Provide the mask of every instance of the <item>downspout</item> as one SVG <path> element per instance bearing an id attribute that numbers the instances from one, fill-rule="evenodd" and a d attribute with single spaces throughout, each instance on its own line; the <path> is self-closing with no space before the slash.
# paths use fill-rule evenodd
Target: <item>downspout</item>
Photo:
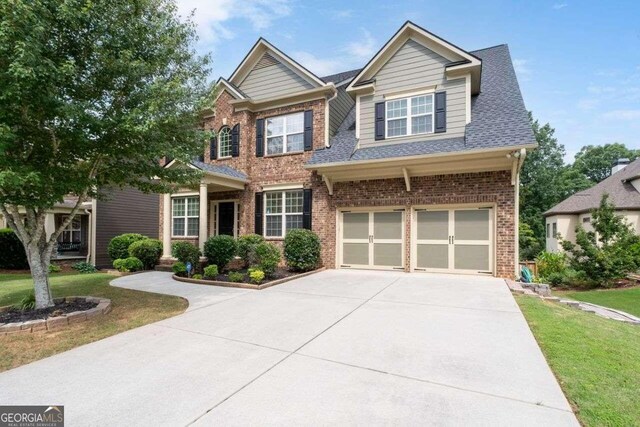
<path id="1" fill-rule="evenodd" d="M 515 201 L 514 199 L 515 207 L 515 277 L 518 278 L 520 273 L 519 264 L 519 208 L 520 172 L 527 154 L 526 149 L 522 148 L 519 153 L 515 153 L 515 157 L 514 161 L 517 161 L 517 167 L 515 185 Z"/>
<path id="2" fill-rule="evenodd" d="M 330 118 L 329 120 L 330 112 L 329 105 L 330 101 L 331 101 L 337 98 L 338 94 L 338 90 L 336 89 L 334 93 L 331 97 L 327 98 L 325 104 L 325 147 L 328 148 L 330 147 L 329 142 L 330 139 L 329 134 L 329 128 Z"/>

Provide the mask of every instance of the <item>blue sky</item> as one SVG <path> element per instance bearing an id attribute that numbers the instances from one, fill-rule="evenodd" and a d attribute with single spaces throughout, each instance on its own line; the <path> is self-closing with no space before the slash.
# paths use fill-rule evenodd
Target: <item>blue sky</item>
<path id="1" fill-rule="evenodd" d="M 227 78 L 258 38 L 262 36 L 320 76 L 363 66 L 407 19 L 467 50 L 473 50 L 504 43 L 509 45 L 527 108 L 542 122 L 549 122 L 556 130 L 556 135 L 567 150 L 566 160 L 571 161 L 582 145 L 621 142 L 632 148 L 640 147 L 640 1 L 547 1 L 513 2 L 487 0 L 482 2 L 450 1 L 374 1 L 228 0 L 177 0 L 182 14 L 195 9 L 195 19 L 201 39 L 198 48 L 202 52 L 212 52 L 213 62 L 212 80 L 221 75 Z"/>

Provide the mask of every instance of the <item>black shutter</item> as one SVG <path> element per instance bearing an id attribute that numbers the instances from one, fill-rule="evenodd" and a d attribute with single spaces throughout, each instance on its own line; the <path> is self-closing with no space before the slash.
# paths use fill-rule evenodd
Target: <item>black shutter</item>
<path id="1" fill-rule="evenodd" d="M 255 220 L 254 228 L 255 234 L 263 235 L 263 192 L 255 192 L 255 213 L 254 222 Z"/>
<path id="2" fill-rule="evenodd" d="M 217 138 L 218 137 L 214 136 L 210 139 L 210 160 L 215 160 L 217 157 Z"/>
<path id="3" fill-rule="evenodd" d="M 169 156 L 167 156 L 166 155 L 165 160 L 164 166 L 166 166 L 172 162 L 173 160 L 173 158 Z"/>
<path id="4" fill-rule="evenodd" d="M 310 230 L 312 229 L 312 189 L 303 189 L 303 228 Z"/>
<path id="5" fill-rule="evenodd" d="M 237 124 L 232 128 L 231 136 L 232 150 L 232 157 L 237 157 L 239 156 L 239 152 L 240 130 L 240 126 L 241 125 Z"/>
<path id="6" fill-rule="evenodd" d="M 375 104 L 375 140 L 385 140 L 385 102 L 380 102 Z"/>
<path id="7" fill-rule="evenodd" d="M 304 112 L 304 151 L 311 151 L 313 148 L 313 110 L 308 110 Z"/>
<path id="8" fill-rule="evenodd" d="M 257 119 L 256 122 L 256 157 L 263 157 L 264 153 L 264 119 Z"/>
<path id="9" fill-rule="evenodd" d="M 446 92 L 436 92 L 435 95 L 435 126 L 434 133 L 441 133 L 446 132 Z"/>

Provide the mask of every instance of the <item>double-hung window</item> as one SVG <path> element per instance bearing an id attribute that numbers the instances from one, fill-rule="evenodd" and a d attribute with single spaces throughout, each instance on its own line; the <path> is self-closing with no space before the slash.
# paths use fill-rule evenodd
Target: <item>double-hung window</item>
<path id="1" fill-rule="evenodd" d="M 284 237 L 287 231 L 293 229 L 303 227 L 303 190 L 291 190 L 285 191 L 269 192 L 265 193 L 265 237 Z"/>
<path id="2" fill-rule="evenodd" d="M 65 243 L 79 243 L 81 240 L 81 220 L 79 217 L 75 217 L 63 231 L 60 236 L 59 241 Z M 68 217 L 63 217 L 64 222 Z"/>
<path id="3" fill-rule="evenodd" d="M 220 130 L 219 135 L 219 149 L 218 158 L 226 158 L 232 156 L 232 147 L 231 132 L 229 127 L 225 127 Z"/>
<path id="4" fill-rule="evenodd" d="M 434 103 L 433 94 L 427 94 L 408 98 L 396 99 L 386 101 L 386 138 L 421 134 L 432 133 L 434 128 L 434 122 L 433 105 Z"/>
<path id="5" fill-rule="evenodd" d="M 266 120 L 266 151 L 267 155 L 272 155 L 296 152 L 302 152 L 304 149 L 304 112 L 268 118 Z"/>
<path id="6" fill-rule="evenodd" d="M 198 237 L 199 229 L 199 197 L 176 197 L 172 199 L 172 235 L 175 237 Z"/>

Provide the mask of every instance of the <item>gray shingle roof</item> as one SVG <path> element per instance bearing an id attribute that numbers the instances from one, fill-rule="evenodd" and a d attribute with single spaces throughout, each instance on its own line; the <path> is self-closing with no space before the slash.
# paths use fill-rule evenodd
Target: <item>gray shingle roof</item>
<path id="1" fill-rule="evenodd" d="M 598 207 L 604 193 L 609 194 L 609 201 L 619 209 L 640 209 L 640 194 L 629 181 L 640 174 L 640 159 L 637 159 L 623 169 L 590 188 L 577 193 L 569 197 L 544 213 L 545 216 L 560 214 L 578 213 L 587 212 Z"/>
<path id="2" fill-rule="evenodd" d="M 355 115 L 353 111 L 347 116 L 332 139 L 330 148 L 315 151 L 308 164 L 313 165 L 362 160 L 371 160 L 440 153 L 464 151 L 535 144 L 535 140 L 519 87 L 507 45 L 497 46 L 470 52 L 482 60 L 481 91 L 477 96 L 472 97 L 471 112 L 471 122 L 466 127 L 464 138 L 460 137 L 404 143 L 397 143 L 374 147 L 356 149 L 357 143 L 354 129 Z"/>
<path id="3" fill-rule="evenodd" d="M 190 162 L 192 165 L 205 172 L 209 172 L 222 175 L 225 175 L 231 178 L 236 179 L 247 180 L 247 175 L 227 165 L 213 164 L 205 163 L 198 160 L 194 160 Z"/>
<path id="4" fill-rule="evenodd" d="M 357 75 L 362 69 L 356 69 L 354 70 L 346 71 L 327 76 L 320 78 L 327 83 L 331 82 L 335 83 L 339 83 L 346 80 L 351 79 Z"/>

